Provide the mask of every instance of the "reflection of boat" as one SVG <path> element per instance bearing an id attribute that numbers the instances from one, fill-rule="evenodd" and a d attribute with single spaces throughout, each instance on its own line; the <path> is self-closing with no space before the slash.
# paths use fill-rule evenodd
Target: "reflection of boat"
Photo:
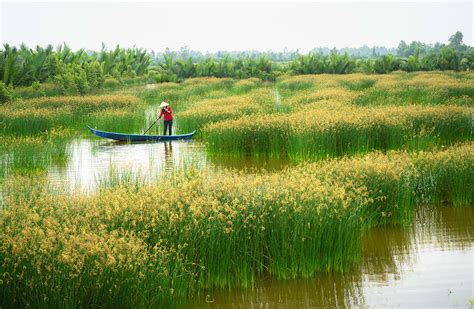
<path id="1" fill-rule="evenodd" d="M 93 134 L 97 136 L 114 140 L 121 141 L 165 141 L 174 140 L 191 139 L 196 132 L 196 130 L 188 134 L 176 135 L 167 136 L 159 135 L 155 135 L 133 134 L 128 134 L 109 132 L 97 130 L 92 128 L 88 126 L 89 131 Z"/>

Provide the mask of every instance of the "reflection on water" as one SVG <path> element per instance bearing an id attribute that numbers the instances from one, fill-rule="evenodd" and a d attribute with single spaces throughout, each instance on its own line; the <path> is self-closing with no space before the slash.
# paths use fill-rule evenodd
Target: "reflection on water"
<path id="1" fill-rule="evenodd" d="M 444 207 L 421 209 L 417 215 L 415 224 L 410 227 L 396 227 L 375 229 L 369 232 L 363 237 L 362 262 L 347 274 L 321 274 L 312 280 L 278 281 L 269 278 L 261 279 L 253 290 L 213 291 L 204 292 L 200 297 L 189 302 L 188 307 L 229 308 L 310 308 L 321 307 L 325 308 L 344 307 L 409 307 L 414 308 L 467 307 L 474 294 L 474 209 L 455 209 Z"/>
<path id="2" fill-rule="evenodd" d="M 93 189 L 101 179 L 105 179 L 115 172 L 122 174 L 128 174 L 147 179 L 156 179 L 163 175 L 170 174 L 175 170 L 186 167 L 189 163 L 199 168 L 205 166 L 207 161 L 203 145 L 194 141 L 174 141 L 151 143 L 125 143 L 111 142 L 99 140 L 78 139 L 68 144 L 69 161 L 65 166 L 50 165 L 48 172 L 51 184 L 73 189 Z"/>
<path id="3" fill-rule="evenodd" d="M 172 141 L 149 143 L 129 143 L 100 140 L 80 139 L 75 139 L 67 145 L 68 160 L 62 164 L 57 164 L 48 161 L 48 173 L 51 184 L 58 187 L 74 190 L 92 190 L 99 184 L 116 174 L 137 177 L 146 181 L 169 175 L 174 171 L 187 168 L 191 166 L 202 169 L 211 167 L 221 169 L 257 169 L 274 170 L 284 168 L 287 164 L 287 160 L 268 160 L 257 158 L 208 157 L 206 153 L 205 144 L 201 142 L 192 140 L 188 141 Z"/>

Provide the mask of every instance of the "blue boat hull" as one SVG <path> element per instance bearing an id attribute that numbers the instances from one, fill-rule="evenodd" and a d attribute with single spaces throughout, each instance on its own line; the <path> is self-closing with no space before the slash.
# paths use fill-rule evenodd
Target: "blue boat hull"
<path id="1" fill-rule="evenodd" d="M 100 137 L 114 140 L 119 141 L 127 141 L 131 142 L 140 141 L 161 141 L 180 140 L 191 139 L 197 131 L 194 131 L 188 134 L 176 135 L 167 136 L 159 135 L 152 135 L 130 134 L 126 134 L 110 132 L 102 131 L 98 130 L 88 127 L 89 131 L 93 134 Z"/>

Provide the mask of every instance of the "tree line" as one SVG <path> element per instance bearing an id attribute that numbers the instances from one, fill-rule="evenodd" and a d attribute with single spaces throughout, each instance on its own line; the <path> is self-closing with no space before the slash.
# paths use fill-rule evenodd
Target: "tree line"
<path id="1" fill-rule="evenodd" d="M 234 52 L 220 52 L 203 57 L 202 53 L 183 48 L 176 52 L 168 51 L 162 54 L 154 54 L 155 60 L 155 65 L 151 67 L 150 71 L 157 82 L 171 81 L 175 82 L 191 77 L 208 76 L 242 78 L 255 77 L 272 80 L 282 74 L 344 74 L 358 72 L 383 74 L 398 70 L 410 72 L 419 71 L 450 70 L 474 70 L 474 48 L 463 44 L 463 36 L 461 32 L 457 32 L 449 38 L 448 44 L 437 43 L 433 46 L 419 42 L 406 43 L 402 40 L 397 49 L 389 49 L 381 47 L 373 48 L 369 54 L 367 46 L 356 49 L 345 48 L 340 50 L 323 48 L 313 50 L 304 56 L 294 51 L 281 54 L 272 52 L 264 53 L 258 53 L 251 51 L 238 53 Z M 288 61 L 278 61 L 284 58 Z"/>
<path id="2" fill-rule="evenodd" d="M 145 49 L 133 48 L 124 49 L 118 46 L 114 49 L 108 51 L 103 44 L 100 52 L 81 50 L 73 51 L 68 45 L 64 44 L 54 48 L 51 44 L 44 48 L 39 46 L 33 49 L 23 44 L 16 48 L 5 43 L 0 51 L 0 95 L 8 95 L 9 89 L 19 86 L 36 86 L 41 83 L 48 82 L 53 82 L 59 87 L 60 91 L 66 94 L 84 94 L 93 89 L 101 88 L 106 78 L 110 77 L 120 81 L 125 78 L 133 78 L 137 76 L 142 76 L 148 73 L 148 69 L 153 60 L 150 55 Z"/>
<path id="3" fill-rule="evenodd" d="M 87 51 L 83 49 L 74 52 L 65 44 L 54 48 L 51 44 L 44 48 L 39 46 L 33 49 L 23 44 L 17 47 L 4 44 L 0 51 L 0 101 L 5 101 L 11 93 L 12 87 L 23 86 L 37 87 L 43 82 L 54 82 L 63 94 L 84 94 L 94 89 L 102 88 L 106 79 L 110 78 L 120 83 L 123 80 L 143 77 L 155 82 L 177 82 L 192 77 L 220 77 L 243 78 L 255 77 L 265 80 L 273 80 L 283 74 L 318 74 L 322 73 L 343 74 L 358 72 L 383 74 L 398 70 L 410 72 L 417 71 L 450 70 L 474 70 L 474 48 L 463 43 L 463 36 L 461 32 L 457 32 L 449 38 L 448 44 L 437 43 L 431 46 L 420 42 L 405 43 L 403 40 L 395 50 L 375 46 L 369 56 L 367 46 L 356 49 L 330 49 L 325 48 L 315 49 L 305 55 L 298 52 L 286 50 L 280 53 L 251 51 L 243 52 L 220 52 L 205 55 L 182 47 L 177 53 L 167 50 L 163 53 L 148 52 L 140 48 L 117 48 L 109 50 L 103 45 L 100 51 Z"/>

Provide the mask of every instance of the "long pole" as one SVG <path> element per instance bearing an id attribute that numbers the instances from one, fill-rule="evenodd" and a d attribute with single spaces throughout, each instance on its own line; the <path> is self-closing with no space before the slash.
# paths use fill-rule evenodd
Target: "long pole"
<path id="1" fill-rule="evenodd" d="M 158 119 L 153 122 L 153 124 L 142 134 L 145 134 L 157 123 Z"/>

